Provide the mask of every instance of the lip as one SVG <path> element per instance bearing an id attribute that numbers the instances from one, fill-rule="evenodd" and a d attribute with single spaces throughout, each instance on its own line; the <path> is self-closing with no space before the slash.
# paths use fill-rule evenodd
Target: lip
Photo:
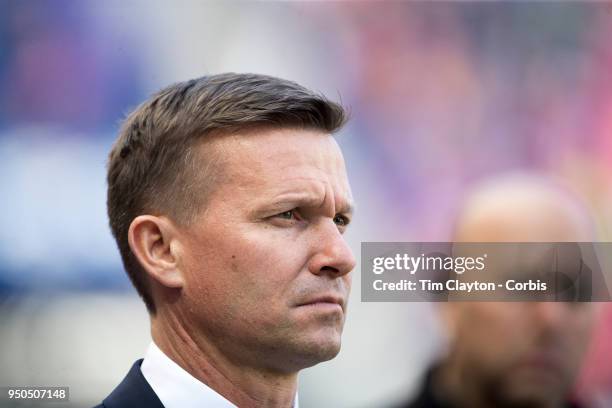
<path id="1" fill-rule="evenodd" d="M 342 297 L 334 295 L 323 295 L 321 296 L 314 297 L 306 300 L 297 304 L 296 306 L 299 307 L 309 306 L 314 307 L 333 307 L 335 308 L 339 306 L 344 312 L 344 301 Z"/>

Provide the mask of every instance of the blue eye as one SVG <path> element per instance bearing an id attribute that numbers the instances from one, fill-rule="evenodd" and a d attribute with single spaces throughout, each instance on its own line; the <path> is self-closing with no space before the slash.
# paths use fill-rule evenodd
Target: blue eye
<path id="1" fill-rule="evenodd" d="M 289 220 L 294 218 L 294 210 L 290 210 L 288 211 L 287 211 L 277 214 L 276 217 Z"/>

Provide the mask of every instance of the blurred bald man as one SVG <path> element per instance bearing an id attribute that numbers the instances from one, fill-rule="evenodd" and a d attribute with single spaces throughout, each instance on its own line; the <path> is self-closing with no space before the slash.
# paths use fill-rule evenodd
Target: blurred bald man
<path id="1" fill-rule="evenodd" d="M 441 312 L 449 333 L 449 345 L 447 357 L 428 372 L 421 391 L 409 407 L 416 408 L 545 408 L 578 407 L 570 400 L 569 395 L 588 343 L 593 322 L 593 307 L 586 303 L 536 302 L 458 302 L 443 304 Z M 455 242 L 568 242 L 593 241 L 594 231 L 588 212 L 575 197 L 549 181 L 534 176 L 514 175 L 494 180 L 482 185 L 469 195 L 457 220 L 455 231 Z"/>

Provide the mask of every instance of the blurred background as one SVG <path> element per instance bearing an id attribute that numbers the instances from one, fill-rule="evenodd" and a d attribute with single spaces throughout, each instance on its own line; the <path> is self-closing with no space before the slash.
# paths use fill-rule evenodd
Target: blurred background
<path id="1" fill-rule="evenodd" d="M 0 243 L 0 385 L 70 385 L 71 407 L 91 406 L 107 396 L 150 342 L 147 313 L 124 273 L 108 227 L 105 208 L 105 160 L 124 114 L 154 91 L 173 82 L 224 71 L 264 73 L 289 78 L 340 101 L 352 111 L 352 120 L 338 137 L 344 152 L 358 208 L 354 225 L 346 237 L 357 256 L 362 241 L 449 241 L 454 215 L 470 187 L 488 177 L 509 172 L 533 172 L 550 177 L 580 195 L 596 217 L 599 241 L 611 241 L 612 226 L 612 3 L 501 2 L 230 2 L 115 0 L 100 2 L 0 0 Z M 415 392 L 424 369 L 444 348 L 444 339 L 434 306 L 423 303 L 360 303 L 360 270 L 356 270 L 342 353 L 336 359 L 302 372 L 300 382 L 300 407 L 382 407 Z M 588 396 L 612 390 L 611 313 L 601 323 L 581 393 Z"/>

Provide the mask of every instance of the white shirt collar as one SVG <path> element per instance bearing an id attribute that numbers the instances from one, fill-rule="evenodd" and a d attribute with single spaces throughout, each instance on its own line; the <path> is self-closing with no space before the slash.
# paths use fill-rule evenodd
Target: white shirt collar
<path id="1" fill-rule="evenodd" d="M 195 378 L 172 360 L 159 349 L 155 343 L 151 341 L 141 366 L 141 372 L 165 408 L 236 408 L 236 406 L 204 383 Z M 294 408 L 299 408 L 298 397 L 296 393 Z"/>

